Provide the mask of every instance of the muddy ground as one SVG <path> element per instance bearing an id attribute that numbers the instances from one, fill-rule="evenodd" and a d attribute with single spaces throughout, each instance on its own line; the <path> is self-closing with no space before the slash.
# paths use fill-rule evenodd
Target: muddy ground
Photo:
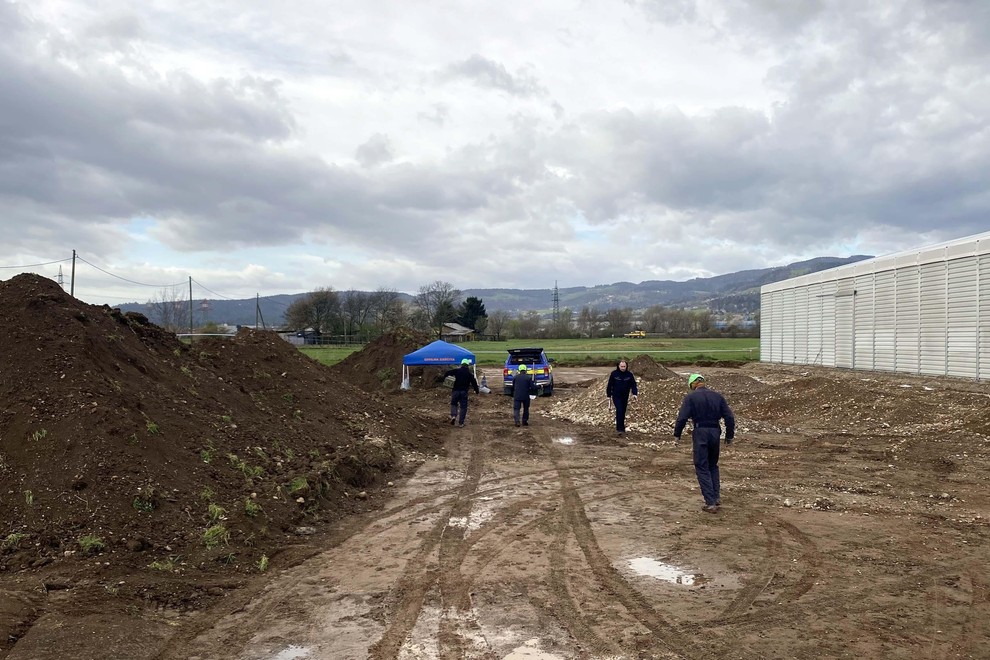
<path id="1" fill-rule="evenodd" d="M 987 590 L 990 553 L 990 385 L 968 381 L 755 364 L 739 368 L 656 365 L 641 355 L 630 362 L 643 375 L 623 439 L 616 436 L 603 391 L 606 368 L 558 369 L 555 394 L 534 401 L 531 427 L 515 428 L 497 373 L 486 373 L 493 395 L 473 395 L 466 428 L 447 426 L 446 393 L 429 372 L 417 373 L 412 391 L 400 392 L 389 366 L 405 340 L 393 336 L 334 371 L 304 362 L 259 339 L 242 338 L 243 347 L 194 352 L 144 337 L 156 358 L 145 364 L 139 344 L 129 344 L 120 370 L 107 366 L 106 393 L 90 385 L 72 414 L 57 414 L 44 394 L 5 374 L 0 479 L 4 479 L 2 541 L 23 534 L 0 551 L 0 658 L 237 658 L 242 659 L 347 658 L 990 658 L 990 607 Z M 699 369 L 729 400 L 738 418 L 737 441 L 722 454 L 723 507 L 717 515 L 703 513 L 688 446 L 673 446 L 670 431 L 688 371 Z M 173 378 L 185 391 L 221 402 L 234 421 L 216 420 L 213 407 L 175 413 L 126 386 L 127 364 Z M 92 337 L 113 334 L 116 348 L 95 364 L 117 364 L 115 351 L 143 328 L 90 308 L 82 325 L 100 328 L 75 340 L 92 353 L 101 345 Z M 212 483 L 233 534 L 226 545 L 205 549 L 200 537 L 210 526 L 205 501 L 196 502 L 204 483 Z M 40 445 L 59 452 L 50 485 L 28 468 Z M 76 541 L 93 527 L 126 539 L 89 554 Z M 244 351 L 250 362 L 207 391 L 207 379 L 216 378 L 227 351 Z M 229 460 L 203 463 L 203 448 L 247 457 L 249 447 L 264 445 L 247 469 Z M 254 491 L 268 494 L 262 519 L 237 509 Z M 47 289 L 32 307 L 62 306 L 70 319 L 80 311 Z M 137 489 L 145 483 L 169 493 L 147 511 Z M 241 418 L 264 428 L 273 416 L 278 437 L 248 437 Z M 90 402 L 114 401 L 118 412 L 103 419 Z M 29 325 L 22 322 L 21 350 L 3 354 L 9 362 L 26 353 Z M 306 495 L 288 492 L 299 473 L 310 477 Z M 308 386 L 291 388 L 282 374 L 299 373 Z M 124 505 L 96 507 L 101 494 Z M 147 431 L 150 418 L 162 425 L 161 434 Z M 182 440 L 171 428 L 188 420 Z M 48 361 L 58 367 L 58 352 L 49 346 Z M 176 443 L 179 460 L 159 436 Z M 193 434 L 209 420 L 211 431 Z"/>

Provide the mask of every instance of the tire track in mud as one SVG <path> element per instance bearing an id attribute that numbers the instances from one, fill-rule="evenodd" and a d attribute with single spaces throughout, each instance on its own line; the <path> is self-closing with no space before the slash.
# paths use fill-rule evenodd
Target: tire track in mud
<path id="1" fill-rule="evenodd" d="M 609 589 L 642 625 L 665 640 L 673 639 L 675 645 L 665 644 L 673 652 L 689 658 L 696 651 L 678 630 L 658 614 L 644 597 L 618 572 L 598 546 L 585 511 L 580 491 L 586 487 L 573 484 L 573 476 L 593 471 L 594 467 L 561 467 L 559 452 L 551 445 L 557 467 L 547 470 L 536 470 L 503 478 L 481 480 L 475 472 L 477 483 L 495 486 L 484 490 L 465 490 L 463 483 L 446 520 L 469 516 L 472 502 L 485 493 L 497 493 L 514 484 L 521 488 L 537 486 L 542 482 L 528 478 L 557 473 L 565 511 L 544 514 L 520 527 L 506 528 L 506 522 L 546 498 L 539 495 L 512 503 L 469 535 L 449 533 L 452 527 L 448 526 L 439 541 L 440 566 L 418 596 L 421 604 L 435 579 L 440 586 L 442 611 L 454 610 L 456 616 L 441 616 L 440 657 L 463 657 L 468 637 L 482 637 L 471 606 L 470 591 L 479 573 L 463 574 L 463 566 L 472 549 L 488 535 L 513 536 L 556 517 L 558 521 L 551 556 L 550 588 L 554 601 L 552 606 L 539 599 L 533 600 L 534 607 L 562 621 L 584 648 L 600 653 L 622 654 L 623 648 L 612 640 L 601 637 L 595 630 L 595 623 L 580 613 L 567 587 L 564 553 L 568 536 L 574 535 L 598 581 Z M 781 552 L 780 530 L 784 530 L 805 548 L 804 558 L 816 567 L 821 562 L 817 548 L 796 526 L 776 520 L 766 527 L 768 561 L 757 580 L 743 590 L 723 612 L 710 621 L 683 625 L 686 630 L 725 625 L 747 627 L 759 621 L 796 620 L 801 617 L 788 615 L 786 603 L 749 614 L 745 612 L 757 600 L 775 576 L 774 562 Z M 477 565 L 487 565 L 511 546 L 514 538 L 507 543 L 491 547 L 471 558 Z M 795 598 L 808 591 L 817 573 L 808 571 L 787 593 Z M 648 477 L 641 479 L 620 478 L 593 484 L 595 488 L 654 480 Z M 624 489 L 592 499 L 597 502 L 637 491 Z M 411 513 L 411 518 L 442 508 L 446 502 Z M 448 489 L 430 498 L 417 498 L 417 502 L 425 503 L 456 491 Z M 412 505 L 411 501 L 390 511 L 392 515 Z M 417 614 L 410 619 L 407 634 L 415 624 Z"/>
<path id="2" fill-rule="evenodd" d="M 369 528 L 362 531 L 372 534 L 380 534 L 397 525 L 406 523 L 427 514 L 436 513 L 450 504 L 442 499 L 456 496 L 460 490 L 459 486 L 455 488 L 447 488 L 430 495 L 413 498 L 402 504 L 381 512 L 365 525 Z M 472 493 L 471 498 L 476 499 L 501 492 L 518 481 L 518 487 L 523 487 L 542 482 L 537 481 L 531 482 L 524 481 L 531 477 L 558 473 L 554 467 L 550 469 L 519 473 L 508 477 L 484 479 L 479 482 L 479 489 Z M 575 472 L 580 473 L 594 471 L 598 466 L 589 466 L 576 469 Z M 421 509 L 409 510 L 420 505 L 430 505 Z M 381 529 L 370 529 L 379 524 Z M 392 518 L 401 514 L 405 514 L 398 518 Z M 624 481 L 618 479 L 614 482 Z"/>
<path id="3" fill-rule="evenodd" d="M 794 525 L 781 519 L 777 519 L 776 524 L 801 544 L 805 551 L 802 557 L 808 567 L 795 585 L 785 591 L 782 597 L 784 600 L 795 601 L 810 590 L 818 576 L 819 570 L 823 560 L 822 554 L 812 539 Z"/>
<path id="4" fill-rule="evenodd" d="M 823 556 L 815 543 L 803 532 L 794 525 L 772 515 L 772 522 L 764 527 L 768 538 L 767 561 L 757 578 L 740 592 L 730 605 L 711 622 L 694 622 L 685 624 L 685 628 L 695 630 L 709 627 L 713 624 L 731 626 L 749 626 L 754 624 L 794 622 L 807 614 L 795 607 L 799 598 L 810 591 L 818 577 Z M 802 559 L 806 567 L 794 585 L 786 588 L 776 603 L 767 606 L 756 612 L 748 611 L 778 574 L 775 570 L 783 545 L 779 529 L 802 546 L 804 552 Z M 752 515 L 749 520 L 757 520 Z"/>
<path id="5" fill-rule="evenodd" d="M 581 487 L 574 485 L 571 469 L 563 465 L 560 452 L 551 445 L 551 456 L 559 470 L 563 505 L 564 535 L 573 534 L 597 580 L 609 593 L 613 594 L 638 622 L 652 632 L 659 643 L 669 651 L 684 657 L 722 657 L 729 649 L 708 650 L 697 647 L 688 631 L 731 627 L 775 620 L 796 621 L 801 617 L 793 613 L 795 601 L 810 590 L 818 576 L 823 556 L 817 546 L 806 534 L 792 524 L 778 518 L 764 528 L 767 539 L 767 557 L 757 579 L 743 589 L 721 613 L 709 620 L 684 624 L 679 627 L 669 622 L 654 609 L 645 596 L 627 581 L 613 566 L 608 557 L 599 546 L 580 494 Z M 796 583 L 784 592 L 781 602 L 755 613 L 746 613 L 777 575 L 777 565 L 783 545 L 781 531 L 803 547 L 802 559 L 806 568 Z M 570 631 L 590 647 L 614 651 L 615 645 L 594 631 L 594 624 L 582 619 L 575 604 L 564 602 L 570 598 L 563 575 L 563 543 L 555 554 L 560 560 L 559 576 L 551 576 L 555 592 L 562 596 L 558 605 L 578 626 Z M 760 654 L 736 642 L 731 651 L 735 657 L 759 657 Z M 601 498 L 593 498 L 594 502 L 615 497 L 618 493 Z M 748 518 L 756 521 L 755 513 Z"/>
<path id="6" fill-rule="evenodd" d="M 373 660 L 390 660 L 396 657 L 406 640 L 410 635 L 420 615 L 428 593 L 438 581 L 444 568 L 442 555 L 431 567 L 431 558 L 437 546 L 441 544 L 451 518 L 469 513 L 472 499 L 479 485 L 484 464 L 484 451 L 477 449 L 471 452 L 465 475 L 449 511 L 437 521 L 423 540 L 417 553 L 408 563 L 392 591 L 396 599 L 392 607 L 392 619 L 379 640 L 369 648 L 369 657 Z"/>
<path id="7" fill-rule="evenodd" d="M 689 658 L 697 657 L 697 647 L 673 625 L 657 613 L 642 594 L 625 580 L 599 546 L 579 492 L 573 481 L 570 468 L 564 465 L 561 454 L 549 440 L 544 440 L 549 446 L 551 459 L 558 471 L 562 504 L 562 535 L 573 534 L 595 578 L 604 589 L 618 599 L 622 606 L 642 625 L 652 632 L 658 645 L 682 657 Z M 571 620 L 578 624 L 577 630 L 572 630 L 572 634 L 584 636 L 589 641 L 604 642 L 596 632 L 592 637 L 585 628 L 595 628 L 584 622 L 582 614 Z M 564 581 L 558 593 L 571 602 L 563 607 L 572 614 L 579 610 L 571 597 Z M 560 580 L 566 579 L 562 574 Z"/>
<path id="8" fill-rule="evenodd" d="M 748 586 L 744 587 L 732 602 L 716 617 L 716 621 L 723 622 L 747 611 L 771 583 L 776 573 L 776 564 L 779 556 L 781 544 L 779 530 L 775 527 L 764 526 L 764 531 L 767 537 L 767 559 L 760 573 Z M 754 527 L 757 522 L 755 516 L 750 515 L 748 519 Z"/>
<path id="9" fill-rule="evenodd" d="M 221 627 L 222 633 L 216 638 L 221 641 L 205 643 L 210 648 L 218 646 L 228 652 L 232 648 L 242 648 L 253 634 L 271 619 L 275 610 L 291 599 L 294 592 L 304 580 L 310 577 L 307 561 L 325 552 L 324 548 L 307 548 L 284 574 L 293 577 L 284 582 L 285 587 L 277 598 L 264 593 L 268 585 L 260 582 L 252 586 L 240 588 L 231 593 L 222 606 L 214 607 L 203 616 L 183 626 L 180 634 L 175 634 L 154 657 L 155 660 L 188 660 L 192 658 L 215 658 L 211 651 L 200 652 L 204 643 L 199 640 L 208 630 L 215 629 L 226 621 L 237 620 L 230 625 Z M 367 520 L 356 520 L 341 529 L 338 544 L 361 532 L 371 522 Z"/>
<path id="10" fill-rule="evenodd" d="M 977 564 L 970 566 L 968 575 L 971 589 L 970 600 L 970 607 L 967 612 L 967 618 L 963 625 L 964 643 L 960 651 L 973 651 L 973 657 L 978 657 L 980 653 L 986 653 L 990 648 L 990 642 L 988 642 L 987 622 L 990 616 L 990 586 L 986 578 L 986 566 Z"/>

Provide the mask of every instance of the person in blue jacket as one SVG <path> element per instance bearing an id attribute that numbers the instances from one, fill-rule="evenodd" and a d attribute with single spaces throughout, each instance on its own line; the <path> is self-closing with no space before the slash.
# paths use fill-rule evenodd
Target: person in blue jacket
<path id="1" fill-rule="evenodd" d="M 695 373 L 689 376 L 688 383 L 691 392 L 685 396 L 675 423 L 674 432 L 675 442 L 679 442 L 683 429 L 689 419 L 693 421 L 693 459 L 697 477 L 705 502 L 703 510 L 710 513 L 717 513 L 721 504 L 719 462 L 721 428 L 720 420 L 725 419 L 725 443 L 730 446 L 734 438 L 735 422 L 733 414 L 724 397 L 720 393 L 707 389 L 703 375 Z"/>
<path id="2" fill-rule="evenodd" d="M 625 432 L 625 416 L 630 394 L 635 402 L 638 397 L 638 390 L 636 380 L 632 372 L 628 370 L 628 366 L 626 360 L 620 360 L 608 379 L 606 390 L 606 398 L 610 398 L 614 404 L 617 435 L 623 437 Z"/>
<path id="3" fill-rule="evenodd" d="M 520 409 L 522 409 L 521 422 L 522 426 L 529 426 L 529 420 L 530 404 L 531 402 L 530 395 L 534 388 L 532 375 L 528 373 L 527 365 L 520 364 L 513 380 L 513 414 L 515 426 L 520 426 Z"/>
<path id="4" fill-rule="evenodd" d="M 475 377 L 470 369 L 471 362 L 470 358 L 463 358 L 459 367 L 446 372 L 444 377 L 453 376 L 454 380 L 450 402 L 450 425 L 457 423 L 460 427 L 464 427 L 468 406 L 468 392 L 471 387 L 477 394 L 481 392 Z"/>

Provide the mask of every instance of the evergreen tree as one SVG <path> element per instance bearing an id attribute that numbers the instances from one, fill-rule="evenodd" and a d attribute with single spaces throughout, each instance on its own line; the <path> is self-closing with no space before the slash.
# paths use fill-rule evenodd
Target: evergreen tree
<path id="1" fill-rule="evenodd" d="M 472 296 L 467 298 L 462 304 L 459 311 L 458 323 L 466 327 L 473 329 L 477 329 L 477 323 L 478 319 L 483 318 L 487 319 L 487 313 L 482 299 Z"/>

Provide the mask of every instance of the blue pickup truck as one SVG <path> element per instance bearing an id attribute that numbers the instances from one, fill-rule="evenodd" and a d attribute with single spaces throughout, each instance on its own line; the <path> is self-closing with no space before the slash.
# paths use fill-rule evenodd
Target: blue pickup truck
<path id="1" fill-rule="evenodd" d="M 519 365 L 526 365 L 528 371 L 532 376 L 538 394 L 548 396 L 552 395 L 554 385 L 553 370 L 553 361 L 549 359 L 542 348 L 515 348 L 508 350 L 508 355 L 503 370 L 503 380 L 504 386 L 503 393 L 512 396 L 512 386 L 514 377 L 518 370 Z"/>

